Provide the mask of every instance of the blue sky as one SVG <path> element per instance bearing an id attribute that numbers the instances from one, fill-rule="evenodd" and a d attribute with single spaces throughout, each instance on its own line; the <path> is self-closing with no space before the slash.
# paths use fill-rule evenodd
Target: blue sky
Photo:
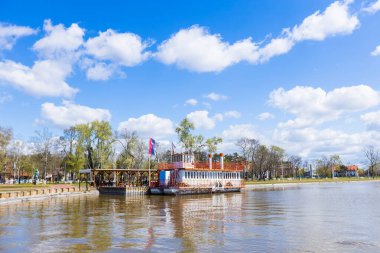
<path id="1" fill-rule="evenodd" d="M 220 135 L 225 140 L 220 150 L 227 152 L 237 150 L 234 144 L 239 137 L 257 138 L 264 144 L 282 146 L 290 154 L 298 155 L 311 160 L 323 155 L 340 154 L 347 163 L 362 162 L 362 148 L 368 145 L 379 146 L 380 136 L 380 46 L 380 1 L 302 1 L 298 0 L 276 1 L 145 1 L 64 1 L 58 2 L 36 1 L 6 1 L 0 2 L 0 125 L 12 127 L 16 138 L 29 141 L 36 130 L 47 127 L 57 136 L 69 125 L 96 120 L 109 120 L 115 130 L 137 131 L 144 138 L 155 137 L 164 145 L 176 140 L 173 130 L 180 120 L 187 117 L 195 123 L 198 132 L 208 136 Z"/>

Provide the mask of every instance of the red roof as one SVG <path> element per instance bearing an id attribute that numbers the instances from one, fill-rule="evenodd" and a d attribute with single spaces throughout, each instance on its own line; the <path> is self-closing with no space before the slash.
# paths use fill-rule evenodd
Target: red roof
<path id="1" fill-rule="evenodd" d="M 358 170 L 358 166 L 356 165 L 348 165 L 347 168 L 348 171 L 357 171 Z"/>

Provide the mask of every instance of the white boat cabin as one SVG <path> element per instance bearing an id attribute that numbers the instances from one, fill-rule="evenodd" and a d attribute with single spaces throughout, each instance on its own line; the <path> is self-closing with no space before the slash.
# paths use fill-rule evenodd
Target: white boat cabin
<path id="1" fill-rule="evenodd" d="M 162 187 L 168 187 L 178 185 L 185 187 L 241 187 L 241 176 L 240 171 L 236 170 L 223 169 L 223 154 L 220 155 L 219 168 L 213 168 L 212 155 L 209 155 L 209 163 L 194 163 L 194 155 L 184 153 L 186 154 L 177 154 L 173 155 L 173 161 L 171 166 L 164 170 L 161 170 L 159 176 L 159 185 Z"/>

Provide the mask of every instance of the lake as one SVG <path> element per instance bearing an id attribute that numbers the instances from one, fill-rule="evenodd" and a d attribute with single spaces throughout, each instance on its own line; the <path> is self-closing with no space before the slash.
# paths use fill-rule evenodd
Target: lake
<path id="1" fill-rule="evenodd" d="M 232 252 L 380 252 L 380 182 L 354 182 L 352 183 L 329 183 L 279 187 L 263 190 L 246 189 L 241 193 L 183 196 L 135 196 L 131 197 L 113 196 L 81 196 L 63 197 L 0 205 L 0 252 L 7 252 Z"/>

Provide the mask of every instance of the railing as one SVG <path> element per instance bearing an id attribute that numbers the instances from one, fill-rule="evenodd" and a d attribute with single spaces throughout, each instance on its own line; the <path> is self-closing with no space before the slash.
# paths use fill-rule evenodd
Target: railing
<path id="1" fill-rule="evenodd" d="M 223 170 L 234 171 L 243 171 L 244 169 L 244 164 L 242 163 L 226 162 L 225 161 Z M 178 169 L 178 167 L 176 164 L 168 163 L 159 163 L 158 165 L 158 169 L 161 170 L 169 170 Z M 194 162 L 193 165 L 194 169 L 203 170 L 209 170 L 210 166 L 208 162 Z M 222 170 L 220 162 L 213 162 L 212 165 L 212 170 Z"/>

